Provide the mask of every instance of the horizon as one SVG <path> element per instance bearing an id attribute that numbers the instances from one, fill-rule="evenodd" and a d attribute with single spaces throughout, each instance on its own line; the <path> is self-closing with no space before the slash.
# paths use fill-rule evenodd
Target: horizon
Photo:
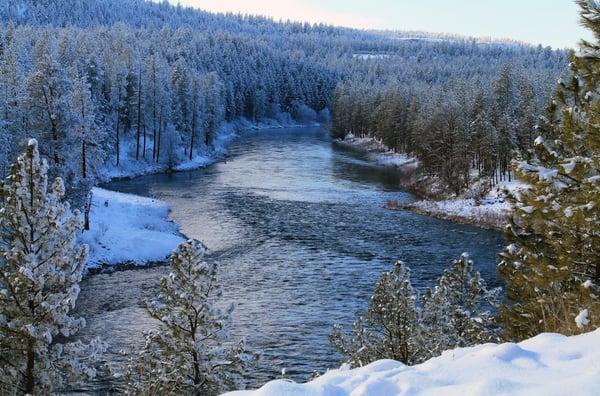
<path id="1" fill-rule="evenodd" d="M 550 46 L 555 49 L 576 48 L 581 39 L 588 39 L 592 36 L 579 23 L 578 6 L 572 0 L 531 0 L 525 4 L 516 0 L 506 0 L 500 9 L 490 1 L 459 0 L 458 3 L 448 4 L 441 0 L 432 0 L 425 4 L 412 0 L 397 2 L 390 0 L 376 0 L 367 4 L 357 0 L 258 0 L 250 2 L 239 0 L 168 0 L 172 3 L 216 13 L 234 13 L 270 17 L 277 21 L 293 21 L 315 23 L 323 23 L 340 27 L 385 31 L 412 31 L 436 34 L 446 34 L 467 37 L 517 41 L 535 45 Z M 518 16 L 513 13 L 515 6 L 523 11 Z M 537 12 L 543 14 L 543 18 L 535 18 Z M 555 28 L 562 23 L 566 28 Z M 436 9 L 437 13 L 432 13 L 430 9 Z"/>

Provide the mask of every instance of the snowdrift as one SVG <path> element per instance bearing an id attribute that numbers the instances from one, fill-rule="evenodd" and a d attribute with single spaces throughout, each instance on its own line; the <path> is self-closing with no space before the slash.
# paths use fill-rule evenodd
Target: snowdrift
<path id="1" fill-rule="evenodd" d="M 410 367 L 391 360 L 379 361 L 365 367 L 352 370 L 345 369 L 333 370 L 307 384 L 298 384 L 282 380 L 270 382 L 259 390 L 231 392 L 228 396 L 380 396 L 407 395 L 456 396 L 481 395 L 570 395 L 598 395 L 600 387 L 600 330 L 579 336 L 567 337 L 555 334 L 544 334 L 517 344 L 489 344 L 447 351 L 443 355 L 416 366 Z"/>
<path id="2" fill-rule="evenodd" d="M 90 249 L 90 254 L 87 265 L 88 269 L 104 265 L 112 265 L 128 263 L 134 263 L 141 266 L 149 262 L 164 261 L 179 244 L 186 241 L 180 233 L 177 225 L 169 220 L 169 206 L 165 203 L 158 200 L 120 193 L 94 187 L 93 194 L 90 230 L 85 232 L 82 236 L 82 242 L 87 243 Z"/>

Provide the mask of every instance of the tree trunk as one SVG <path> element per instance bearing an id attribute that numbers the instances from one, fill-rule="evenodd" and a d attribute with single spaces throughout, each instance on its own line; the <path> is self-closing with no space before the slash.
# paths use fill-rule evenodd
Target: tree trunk
<path id="1" fill-rule="evenodd" d="M 82 175 L 83 179 L 87 179 L 87 161 L 86 156 L 87 154 L 86 149 L 87 149 L 85 140 L 82 143 Z"/>
<path id="2" fill-rule="evenodd" d="M 157 137 L 158 142 L 156 150 L 156 161 L 158 164 L 160 156 L 161 138 L 163 126 L 163 119 L 162 108 L 161 111 L 159 118 L 158 133 L 158 139 Z"/>
<path id="3" fill-rule="evenodd" d="M 156 98 L 154 98 L 153 107 L 153 157 L 153 161 L 156 157 L 157 139 L 157 135 L 156 114 Z"/>
<path id="4" fill-rule="evenodd" d="M 116 165 L 118 166 L 120 163 L 120 136 L 119 131 L 120 127 L 119 123 L 120 119 L 120 114 L 121 113 L 117 112 L 117 116 L 116 133 Z"/>
<path id="5" fill-rule="evenodd" d="M 25 394 L 34 394 L 35 383 L 34 376 L 35 359 L 34 342 L 33 340 L 29 340 L 27 347 L 27 364 L 25 374 Z"/>
<path id="6" fill-rule="evenodd" d="M 139 68 L 138 79 L 138 92 L 137 115 L 137 124 L 136 145 L 136 160 L 139 160 L 140 145 L 141 125 L 141 64 Z"/>
<path id="7" fill-rule="evenodd" d="M 84 227 L 85 231 L 89 231 L 90 229 L 90 215 L 92 204 L 92 193 L 90 192 L 88 196 L 88 201 L 87 199 L 86 205 L 84 209 Z"/>
<path id="8" fill-rule="evenodd" d="M 192 160 L 193 156 L 193 151 L 195 140 L 196 119 L 196 112 L 194 108 L 192 116 L 192 118 L 191 139 L 189 157 L 190 161 Z M 195 104 L 194 102 L 194 106 L 195 108 Z"/>

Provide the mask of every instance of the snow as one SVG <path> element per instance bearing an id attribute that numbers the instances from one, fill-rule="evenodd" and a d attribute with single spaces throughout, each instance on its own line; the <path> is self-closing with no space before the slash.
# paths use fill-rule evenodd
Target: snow
<path id="1" fill-rule="evenodd" d="M 99 188 L 94 188 L 90 221 L 90 230 L 83 233 L 81 241 L 88 244 L 90 248 L 90 256 L 88 260 L 87 269 L 126 263 L 134 263 L 141 266 L 148 263 L 164 261 L 176 247 L 186 241 L 179 232 L 177 225 L 168 219 L 170 209 L 167 204 L 159 200 L 115 192 Z"/>
<path id="2" fill-rule="evenodd" d="M 510 205 L 503 200 L 482 200 L 479 205 L 474 199 L 450 199 L 440 201 L 426 200 L 422 200 L 410 203 L 405 207 L 418 213 L 430 215 L 435 217 L 464 223 L 473 224 L 490 228 L 495 228 L 502 229 L 506 224 L 506 219 L 510 210 Z"/>
<path id="3" fill-rule="evenodd" d="M 284 380 L 272 381 L 257 391 L 240 391 L 226 394 L 230 396 L 344 396 L 442 395 L 447 396 L 492 395 L 596 395 L 600 386 L 600 367 L 597 360 L 600 355 L 600 330 L 591 333 L 570 337 L 554 334 L 543 334 L 520 343 L 488 344 L 446 351 L 443 355 L 416 366 L 409 367 L 391 360 L 382 360 L 365 367 L 352 370 L 344 369 L 333 370 L 306 384 L 299 384 Z"/>
<path id="4" fill-rule="evenodd" d="M 151 174 L 162 173 L 168 171 L 168 166 L 166 163 L 166 153 L 161 153 L 162 163 L 157 163 L 152 160 L 152 149 L 153 145 L 151 135 L 146 143 L 147 149 L 146 159 L 135 160 L 136 141 L 132 138 L 121 140 L 121 160 L 118 166 L 116 164 L 116 158 L 109 158 L 102 172 L 102 178 L 107 181 L 114 179 L 125 178 L 131 178 Z M 179 151 L 176 155 L 179 160 L 173 168 L 176 171 L 188 171 L 205 167 L 216 162 L 220 158 L 227 154 L 226 145 L 236 137 L 240 128 L 241 122 L 238 123 L 222 123 L 216 135 L 216 139 L 214 143 L 214 147 L 210 148 L 204 146 L 194 151 L 194 155 L 190 161 L 184 153 L 183 147 L 179 147 Z"/>
<path id="5" fill-rule="evenodd" d="M 589 323 L 589 311 L 586 309 L 584 309 L 576 316 L 575 321 L 577 327 L 581 329 L 586 327 Z"/>
<path id="6" fill-rule="evenodd" d="M 392 55 L 390 54 L 384 54 L 360 53 L 356 53 L 358 54 L 353 54 L 353 58 L 363 60 L 382 59 L 386 59 L 392 57 Z"/>
<path id="7" fill-rule="evenodd" d="M 479 186 L 475 183 L 472 184 L 471 189 L 459 197 L 443 200 L 421 200 L 404 205 L 405 208 L 419 213 L 463 223 L 471 224 L 487 228 L 502 229 L 507 225 L 507 217 L 510 213 L 511 207 L 506 198 L 506 192 L 513 193 L 528 187 L 522 181 L 514 180 L 510 181 L 501 181 L 481 199 L 476 199 L 471 197 L 476 193 Z M 479 176 L 473 172 L 472 177 L 475 179 Z"/>
<path id="8" fill-rule="evenodd" d="M 356 137 L 349 133 L 343 140 L 341 139 L 336 140 L 337 144 L 357 150 L 366 154 L 368 159 L 381 166 L 390 166 L 401 167 L 410 166 L 414 167 L 418 166 L 418 161 L 414 158 L 402 153 L 396 153 L 388 149 L 384 144 L 373 138 L 368 137 L 362 138 Z"/>

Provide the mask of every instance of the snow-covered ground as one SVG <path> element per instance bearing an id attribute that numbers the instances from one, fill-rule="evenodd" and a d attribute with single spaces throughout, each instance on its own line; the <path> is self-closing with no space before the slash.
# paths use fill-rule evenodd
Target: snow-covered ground
<path id="1" fill-rule="evenodd" d="M 510 210 L 510 205 L 504 201 L 500 200 L 483 200 L 478 203 L 473 199 L 452 199 L 443 201 L 425 200 L 421 200 L 404 205 L 402 207 L 411 210 L 415 212 L 461 223 L 471 224 L 486 228 L 502 229 L 507 224 L 506 219 Z"/>
<path id="2" fill-rule="evenodd" d="M 169 220 L 169 206 L 165 203 L 158 200 L 120 193 L 94 187 L 92 205 L 90 230 L 83 233 L 81 241 L 88 244 L 90 248 L 90 254 L 87 269 L 127 263 L 141 266 L 148 263 L 164 261 L 177 246 L 185 240 L 179 232 L 178 226 Z"/>
<path id="3" fill-rule="evenodd" d="M 511 210 L 510 204 L 506 201 L 506 191 L 513 192 L 526 188 L 525 185 L 517 181 L 509 182 L 505 181 L 500 183 L 483 197 L 479 199 L 467 197 L 474 192 L 469 190 L 463 197 L 454 198 L 443 200 L 432 200 L 426 199 L 417 201 L 402 205 L 402 207 L 419 213 L 453 221 L 475 225 L 487 228 L 503 229 L 507 223 L 507 219 Z"/>
<path id="4" fill-rule="evenodd" d="M 400 153 L 396 153 L 390 150 L 383 144 L 375 139 L 369 137 L 365 138 L 354 137 L 351 133 L 343 139 L 336 140 L 336 143 L 342 146 L 348 147 L 366 154 L 368 159 L 379 165 L 385 166 L 408 167 L 406 166 L 418 167 L 418 161 L 413 157 Z"/>
<path id="5" fill-rule="evenodd" d="M 453 350 L 419 365 L 410 367 L 391 360 L 383 360 L 362 368 L 351 370 L 345 369 L 333 370 L 305 385 L 283 380 L 272 381 L 258 391 L 240 391 L 226 394 L 230 396 L 387 396 L 404 395 L 485 396 L 506 395 L 573 396 L 598 395 L 600 387 L 600 329 L 592 333 L 571 337 L 552 334 L 544 334 L 517 344 L 489 344 Z"/>

